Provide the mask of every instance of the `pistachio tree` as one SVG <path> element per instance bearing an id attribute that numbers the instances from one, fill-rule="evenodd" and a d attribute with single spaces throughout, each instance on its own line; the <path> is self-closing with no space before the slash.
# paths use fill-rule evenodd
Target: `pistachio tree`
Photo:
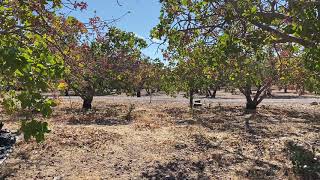
<path id="1" fill-rule="evenodd" d="M 262 57 L 269 63 L 260 62 L 262 64 L 269 64 L 273 66 L 275 53 L 270 47 L 279 44 L 289 43 L 302 46 L 305 62 L 305 66 L 312 70 L 314 79 L 319 79 L 319 45 L 320 41 L 319 30 L 320 25 L 319 16 L 320 3 L 317 1 L 306 0 L 302 1 L 295 1 L 287 0 L 283 1 L 271 0 L 247 0 L 243 1 L 231 0 L 161 0 L 162 5 L 160 17 L 160 22 L 152 31 L 151 36 L 162 40 L 168 42 L 168 50 L 183 55 L 183 49 L 187 48 L 192 49 L 197 44 L 202 43 L 213 47 L 222 42 L 220 38 L 227 38 L 231 45 L 224 46 L 223 53 L 232 51 L 226 59 L 236 59 L 232 68 L 237 68 L 239 59 L 248 63 L 247 70 L 256 66 L 250 66 L 253 62 L 258 63 Z M 257 96 L 262 95 L 264 98 L 265 91 L 271 84 L 271 80 L 263 80 L 250 71 L 249 75 L 252 80 L 248 80 L 253 86 L 257 86 Z M 248 101 L 250 102 L 248 94 L 251 91 L 249 87 L 235 83 L 245 95 Z M 260 100 L 254 97 L 253 100 L 257 104 Z M 246 106 L 255 109 L 256 105 L 248 105 Z M 228 78 L 233 80 L 234 73 Z M 258 69 L 263 67 L 258 65 Z"/>
<path id="2" fill-rule="evenodd" d="M 137 69 L 141 53 L 140 49 L 147 46 L 146 42 L 142 39 L 136 37 L 134 33 L 125 32 L 117 28 L 110 27 L 104 35 L 97 36 L 93 42 L 89 41 L 77 46 L 76 50 L 72 51 L 72 57 L 77 57 L 74 59 L 67 58 L 66 60 L 68 72 L 66 78 L 70 89 L 76 92 L 83 100 L 83 109 L 87 110 L 92 108 L 93 97 L 98 94 L 109 94 L 116 89 L 120 92 L 125 92 L 128 88 L 127 83 L 128 83 L 127 79 L 131 76 L 131 72 Z"/>
<path id="3" fill-rule="evenodd" d="M 160 89 L 161 87 L 162 82 L 161 78 L 164 74 L 163 73 L 164 64 L 158 59 L 151 59 L 150 57 L 142 56 L 138 61 L 136 67 L 137 68 L 132 68 L 131 71 L 130 75 L 127 81 L 128 83 L 127 88 L 128 86 L 127 93 L 130 94 L 134 94 L 138 97 L 141 97 L 141 89 L 145 89 L 147 93 L 150 97 L 150 103 L 151 101 L 152 95 L 155 91 Z"/>
<path id="4" fill-rule="evenodd" d="M 75 39 L 85 28 L 84 24 L 73 18 L 72 20 L 58 10 L 64 7 L 74 10 L 79 9 L 86 9 L 86 3 L 82 2 L 77 2 L 54 0 L 1 0 L 0 4 L 0 70 L 1 76 L 0 80 L 2 103 L 3 107 L 10 113 L 16 112 L 16 110 L 23 110 L 26 115 L 26 120 L 23 120 L 21 129 L 24 133 L 25 140 L 35 137 L 38 142 L 44 140 L 44 133 L 48 133 L 47 123 L 35 120 L 32 113 L 39 112 L 45 117 L 49 117 L 52 111 L 51 107 L 56 104 L 53 100 L 43 96 L 42 93 L 47 91 L 56 87 L 57 79 L 62 77 L 64 70 L 64 57 L 70 47 L 67 42 L 71 39 Z M 14 87 L 9 90 L 8 87 Z"/>
<path id="5" fill-rule="evenodd" d="M 320 17 L 319 13 L 320 5 L 319 1 L 307 0 L 294 1 L 292 0 L 285 0 L 281 1 L 275 0 L 244 0 L 244 1 L 230 0 L 161 0 L 162 5 L 160 18 L 160 22 L 152 33 L 154 37 L 168 41 L 173 45 L 187 45 L 197 39 L 205 40 L 208 44 L 216 43 L 219 36 L 231 27 L 236 27 L 238 31 L 237 37 L 244 39 L 250 39 L 254 41 L 261 41 L 261 38 L 273 43 L 291 43 L 298 44 L 304 47 L 305 61 L 306 67 L 311 69 L 315 78 L 319 77 L 319 54 L 320 50 L 319 45 L 320 41 L 319 37 Z M 247 31 L 255 32 L 255 38 L 249 37 Z"/>
<path id="6" fill-rule="evenodd" d="M 197 46 L 193 46 L 192 48 L 188 47 L 182 47 L 176 51 L 171 51 L 168 49 L 165 54 L 166 60 L 169 60 L 170 69 L 169 73 L 166 74 L 165 81 L 164 89 L 170 94 L 175 94 L 181 92 L 185 92 L 185 97 L 189 97 L 189 104 L 190 108 L 193 108 L 193 102 L 194 96 L 198 91 L 205 90 L 209 87 L 210 81 L 210 75 L 207 68 L 207 57 L 203 55 L 207 52 L 205 46 L 199 43 Z"/>

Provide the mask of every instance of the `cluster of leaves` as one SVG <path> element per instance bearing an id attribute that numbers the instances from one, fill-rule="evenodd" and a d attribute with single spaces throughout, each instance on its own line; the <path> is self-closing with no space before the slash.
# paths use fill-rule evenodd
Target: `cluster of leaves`
<path id="1" fill-rule="evenodd" d="M 242 1 L 230 0 L 161 0 L 162 5 L 160 17 L 160 23 L 151 31 L 151 36 L 168 42 L 168 47 L 165 55 L 168 59 L 172 59 L 178 63 L 177 69 L 182 68 L 183 64 L 188 62 L 195 61 L 197 65 L 193 67 L 187 67 L 192 71 L 195 67 L 203 70 L 190 77 L 195 78 L 199 81 L 201 85 L 197 85 L 199 89 L 205 84 L 202 79 L 205 76 L 197 77 L 198 74 L 202 74 L 204 69 L 210 69 L 209 72 L 220 75 L 219 68 L 223 73 L 222 77 L 217 79 L 226 79 L 228 84 L 237 88 L 247 97 L 247 101 L 257 104 L 266 96 L 271 85 L 277 83 L 279 79 L 284 80 L 283 68 L 277 69 L 280 60 L 283 61 L 284 57 L 279 54 L 278 46 L 287 45 L 292 46 L 294 50 L 290 59 L 294 59 L 298 62 L 305 60 L 304 65 L 300 68 L 297 66 L 301 63 L 296 63 L 297 67 L 292 71 L 290 70 L 291 77 L 285 77 L 289 78 L 297 84 L 304 84 L 309 81 L 308 76 L 314 81 L 319 81 L 319 60 L 318 56 L 320 39 L 319 38 L 320 17 L 319 15 L 320 3 L 316 1 L 289 1 L 249 0 Z M 200 55 L 196 52 L 200 49 L 211 49 L 204 55 Z M 203 69 L 201 65 L 203 60 L 215 66 L 207 66 Z M 254 97 L 251 97 L 251 87 L 257 87 L 257 91 Z M 314 89 L 317 88 L 309 83 Z M 187 83 L 188 80 L 181 80 Z M 229 78 L 224 78 L 226 74 Z M 308 71 L 303 67 L 309 68 Z M 209 58 L 202 58 L 205 56 Z"/>
<path id="2" fill-rule="evenodd" d="M 1 0 L 0 4 L 0 70 L 1 76 L 0 80 L 2 104 L 9 113 L 12 113 L 19 109 L 27 112 L 28 118 L 23 123 L 21 129 L 27 139 L 32 137 L 36 137 L 37 141 L 43 140 L 44 133 L 48 132 L 46 123 L 38 122 L 33 119 L 32 115 L 35 111 L 41 113 L 44 117 L 48 117 L 52 112 L 51 108 L 55 105 L 54 101 L 43 96 L 42 93 L 47 91 L 56 87 L 56 80 L 62 78 L 64 71 L 64 57 L 70 48 L 67 42 L 77 38 L 77 34 L 83 32 L 85 28 L 83 24 L 73 18 L 63 16 L 59 11 L 62 7 L 67 6 L 72 9 L 82 8 L 84 4 L 74 3 L 70 1 L 52 0 L 27 0 L 23 1 L 17 0 Z"/>
<path id="3" fill-rule="evenodd" d="M 278 42 L 294 42 L 307 47 L 314 47 L 320 42 L 318 30 L 320 26 L 319 21 L 319 10 L 320 2 L 308 0 L 296 1 L 287 0 L 283 1 L 257 0 L 246 0 L 242 1 L 232 0 L 169 0 L 161 0 L 162 6 L 160 18 L 160 22 L 153 33 L 154 36 L 162 37 L 166 34 L 169 41 L 179 40 L 172 37 L 182 32 L 191 37 L 205 39 L 209 41 L 216 41 L 211 38 L 220 36 L 221 31 L 224 31 L 234 25 L 237 25 L 238 32 L 247 32 L 250 24 L 257 28 L 255 35 L 261 37 L 264 41 L 264 37 L 268 35 L 267 41 Z M 260 41 L 258 37 L 251 40 Z M 246 36 L 246 34 L 239 34 L 239 36 Z M 181 39 L 182 42 L 187 39 Z"/>
<path id="4" fill-rule="evenodd" d="M 21 129 L 24 133 L 24 138 L 27 142 L 31 137 L 35 137 L 35 138 L 37 142 L 41 142 L 45 140 L 45 136 L 44 138 L 45 133 L 49 133 L 50 131 L 48 128 L 48 123 L 34 120 L 29 121 L 31 122 L 27 122 L 23 121 L 22 124 Z"/>

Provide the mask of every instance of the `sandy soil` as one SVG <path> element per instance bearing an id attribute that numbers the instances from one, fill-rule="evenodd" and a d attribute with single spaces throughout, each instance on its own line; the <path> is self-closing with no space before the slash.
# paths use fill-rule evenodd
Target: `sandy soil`
<path id="1" fill-rule="evenodd" d="M 0 177 L 10 179 L 151 179 L 296 179 L 300 178 L 293 172 L 292 163 L 289 158 L 286 143 L 292 141 L 304 144 L 308 147 L 315 149 L 320 149 L 320 106 L 303 105 L 299 104 L 279 105 L 262 105 L 259 109 L 257 114 L 250 116 L 243 113 L 242 106 L 233 104 L 210 104 L 191 113 L 186 103 L 170 101 L 166 102 L 159 101 L 151 104 L 147 101 L 130 101 L 134 106 L 131 121 L 126 119 L 131 103 L 124 101 L 110 101 L 106 100 L 94 102 L 95 111 L 87 114 L 80 112 L 80 101 L 64 99 L 56 109 L 52 118 L 48 120 L 52 132 L 46 136 L 46 141 L 40 144 L 33 142 L 28 143 L 21 141 L 16 144 L 14 151 L 0 168 Z M 19 128 L 19 122 L 13 117 L 6 121 L 6 128 L 15 129 Z M 252 131 L 248 132 L 244 125 L 245 119 L 249 119 Z"/>

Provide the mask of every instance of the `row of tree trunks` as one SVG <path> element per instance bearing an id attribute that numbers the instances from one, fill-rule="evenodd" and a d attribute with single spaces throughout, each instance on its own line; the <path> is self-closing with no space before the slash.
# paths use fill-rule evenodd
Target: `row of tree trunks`
<path id="1" fill-rule="evenodd" d="M 212 98 L 216 98 L 216 93 L 218 89 L 218 87 L 214 87 L 211 92 L 211 89 L 207 89 L 207 95 L 205 96 Z"/>
<path id="2" fill-rule="evenodd" d="M 256 110 L 257 107 L 260 103 L 268 94 L 268 87 L 258 88 L 257 92 L 255 93 L 253 97 L 251 97 L 252 95 L 251 86 L 246 86 L 246 87 L 239 90 L 245 95 L 246 99 L 246 109 L 249 110 Z M 83 100 L 83 104 L 82 108 L 85 110 L 93 109 L 92 108 L 93 94 L 89 92 L 87 96 L 83 96 L 81 97 Z M 189 105 L 192 110 L 193 107 L 194 91 L 195 90 L 191 89 L 189 91 Z M 209 94 L 211 98 L 215 98 L 216 94 L 218 88 L 214 88 L 213 92 L 212 92 L 209 90 L 208 89 L 208 94 Z M 141 97 L 141 89 L 138 89 L 136 92 L 137 97 Z"/>
<path id="3" fill-rule="evenodd" d="M 87 110 L 92 109 L 93 93 L 88 92 L 86 96 L 81 96 L 81 97 L 83 101 L 82 109 Z M 136 95 L 137 97 L 141 97 L 141 89 L 137 89 L 136 91 Z"/>
<path id="4" fill-rule="evenodd" d="M 305 94 L 305 87 L 303 86 L 297 86 L 296 89 L 296 91 L 299 95 L 300 96 L 304 94 Z M 288 86 L 287 85 L 283 87 L 284 93 L 288 93 Z"/>

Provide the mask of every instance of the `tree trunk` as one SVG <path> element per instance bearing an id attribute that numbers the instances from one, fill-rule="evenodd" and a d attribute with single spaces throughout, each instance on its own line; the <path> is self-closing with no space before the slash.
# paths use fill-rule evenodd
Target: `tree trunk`
<path id="1" fill-rule="evenodd" d="M 141 89 L 137 89 L 136 93 L 137 97 L 141 97 Z"/>
<path id="2" fill-rule="evenodd" d="M 206 95 L 207 98 L 212 96 L 212 94 L 209 88 L 208 90 L 207 88 Z"/>
<path id="3" fill-rule="evenodd" d="M 149 102 L 151 105 L 152 101 L 152 92 L 151 90 L 149 97 L 150 96 Z"/>
<path id="4" fill-rule="evenodd" d="M 85 110 L 93 109 L 92 108 L 92 106 L 93 96 L 89 96 L 91 97 L 84 97 L 83 100 L 83 104 L 82 108 Z"/>
<path id="5" fill-rule="evenodd" d="M 268 88 L 266 92 L 266 93 L 268 97 L 272 97 L 273 96 L 272 93 L 272 89 L 270 88 Z"/>
<path id="6" fill-rule="evenodd" d="M 252 99 L 250 92 L 251 94 L 251 86 L 247 86 L 243 92 L 243 93 L 245 96 L 247 101 L 246 104 L 246 109 L 249 112 L 253 111 L 254 112 L 256 111 L 257 107 L 267 95 L 267 87 L 260 88 L 260 86 L 257 91 L 257 92 Z"/>
<path id="7" fill-rule="evenodd" d="M 149 95 L 151 94 L 151 89 L 146 88 L 145 91 L 146 89 L 147 95 Z"/>
<path id="8" fill-rule="evenodd" d="M 216 93 L 218 89 L 218 87 L 215 87 L 211 95 L 211 98 L 216 98 Z"/>
<path id="9" fill-rule="evenodd" d="M 248 100 L 246 104 L 246 109 L 249 110 L 256 110 L 257 108 L 257 104 L 258 106 L 257 102 L 251 101 L 248 102 Z"/>
<path id="10" fill-rule="evenodd" d="M 288 89 L 286 85 L 284 88 L 284 93 L 288 93 Z"/>
<path id="11" fill-rule="evenodd" d="M 194 91 L 191 89 L 189 92 L 189 105 L 192 110 L 193 108 L 193 99 Z"/>
<path id="12" fill-rule="evenodd" d="M 66 89 L 65 92 L 65 96 L 69 96 L 69 89 Z"/>
<path id="13" fill-rule="evenodd" d="M 252 91 L 251 90 L 251 85 L 250 87 L 249 85 L 245 87 L 242 92 L 245 95 L 246 99 L 246 110 L 248 110 L 247 112 L 255 111 L 257 109 L 257 105 L 263 100 L 258 98 L 260 97 L 261 92 L 257 92 L 253 98 L 253 100 L 251 96 Z"/>
<path id="14" fill-rule="evenodd" d="M 303 85 L 301 89 L 300 87 L 299 93 L 299 97 L 300 96 L 305 94 L 305 89 Z"/>

